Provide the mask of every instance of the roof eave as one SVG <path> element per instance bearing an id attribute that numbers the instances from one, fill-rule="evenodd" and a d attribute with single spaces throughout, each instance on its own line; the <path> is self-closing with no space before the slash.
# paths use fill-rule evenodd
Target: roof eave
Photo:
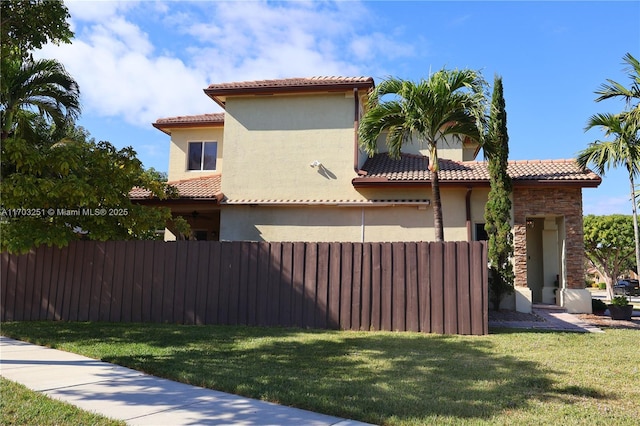
<path id="1" fill-rule="evenodd" d="M 216 88 L 212 89 L 208 88 L 203 89 L 206 95 L 208 96 L 224 109 L 227 96 L 240 96 L 261 95 L 284 94 L 309 93 L 330 92 L 337 92 L 350 91 L 354 89 L 368 89 L 374 86 L 373 80 L 368 81 L 336 83 L 319 83 L 311 85 L 307 84 L 284 86 L 241 87 L 227 88 Z"/>
<path id="2" fill-rule="evenodd" d="M 408 188 L 417 187 L 431 187 L 431 181 L 427 180 L 390 180 L 384 177 L 376 177 L 374 178 L 356 178 L 352 179 L 352 184 L 354 188 L 398 187 Z M 576 180 L 572 181 L 566 180 L 513 180 L 513 187 L 576 187 L 595 188 L 600 185 L 602 179 L 595 179 L 591 180 Z M 487 180 L 439 180 L 440 187 L 489 187 L 491 183 Z"/>

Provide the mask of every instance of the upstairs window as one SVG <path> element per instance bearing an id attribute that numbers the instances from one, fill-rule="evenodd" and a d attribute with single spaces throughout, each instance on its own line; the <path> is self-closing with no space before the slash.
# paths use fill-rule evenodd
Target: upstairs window
<path id="1" fill-rule="evenodd" d="M 188 170 L 216 170 L 217 148 L 217 142 L 189 142 L 188 155 Z"/>

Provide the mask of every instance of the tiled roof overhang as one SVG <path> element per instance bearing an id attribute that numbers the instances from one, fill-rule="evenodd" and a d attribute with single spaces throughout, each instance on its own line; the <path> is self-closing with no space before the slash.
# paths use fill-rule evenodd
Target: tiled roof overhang
<path id="1" fill-rule="evenodd" d="M 159 119 L 151 125 L 169 135 L 170 135 L 172 129 L 179 128 L 213 127 L 220 127 L 224 125 L 224 113 L 211 113 L 209 114 L 204 114 L 188 116 L 182 116 L 163 118 Z"/>
<path id="2" fill-rule="evenodd" d="M 180 203 L 186 201 L 192 202 L 195 201 L 202 201 L 219 203 L 225 197 L 221 191 L 221 173 L 211 175 L 176 181 L 166 182 L 170 185 L 174 186 L 178 192 L 178 198 L 173 198 L 161 200 L 153 196 L 151 191 L 141 188 L 133 188 L 129 194 L 129 198 L 133 201 L 165 204 Z"/>
<path id="3" fill-rule="evenodd" d="M 353 186 L 357 188 L 388 186 L 409 187 L 421 187 L 430 186 L 431 182 L 428 167 L 428 158 L 423 156 L 403 154 L 399 160 L 392 159 L 386 154 L 377 154 L 365 162 L 362 168 L 360 176 L 352 180 Z M 587 169 L 581 169 L 574 160 L 539 160 L 509 161 L 508 166 L 508 173 L 511 177 L 514 187 L 535 186 L 553 186 L 596 187 L 601 183 L 601 179 L 598 175 Z M 478 161 L 462 162 L 440 159 L 439 184 L 444 187 L 451 186 L 465 187 L 482 186 L 488 187 L 490 183 L 487 163 Z"/>
<path id="4" fill-rule="evenodd" d="M 342 92 L 347 90 L 360 89 L 368 89 L 374 87 L 374 81 L 372 77 L 337 77 L 333 76 L 327 77 L 323 77 L 296 78 L 265 80 L 212 84 L 203 91 L 217 103 L 224 108 L 227 96 L 265 95 L 278 94 L 313 93 L 316 92 Z"/>

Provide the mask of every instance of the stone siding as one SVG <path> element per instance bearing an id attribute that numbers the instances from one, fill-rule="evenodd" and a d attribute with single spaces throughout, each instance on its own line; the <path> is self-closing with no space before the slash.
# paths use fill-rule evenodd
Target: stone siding
<path id="1" fill-rule="evenodd" d="M 526 217 L 563 216 L 565 221 L 566 259 L 565 263 L 566 273 L 566 287 L 570 289 L 581 289 L 585 288 L 584 273 L 584 259 L 582 201 L 581 188 L 516 188 L 513 193 L 514 205 L 514 258 L 515 286 L 527 287 Z"/>

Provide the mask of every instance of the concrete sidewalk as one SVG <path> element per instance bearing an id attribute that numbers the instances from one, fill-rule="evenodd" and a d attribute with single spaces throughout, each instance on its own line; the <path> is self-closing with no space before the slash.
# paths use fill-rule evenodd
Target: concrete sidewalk
<path id="1" fill-rule="evenodd" d="M 363 423 L 339 418 L 179 383 L 147 375 L 137 371 L 78 355 L 35 345 L 0 336 L 0 375 L 9 380 L 19 383 L 53 398 L 67 402 L 86 410 L 124 421 L 131 425 L 292 425 L 345 426 L 366 425 Z"/>

